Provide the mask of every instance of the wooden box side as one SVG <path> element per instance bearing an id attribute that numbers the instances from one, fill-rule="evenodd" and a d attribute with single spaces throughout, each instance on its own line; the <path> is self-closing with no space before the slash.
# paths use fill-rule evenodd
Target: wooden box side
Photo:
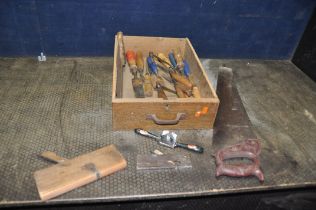
<path id="1" fill-rule="evenodd" d="M 115 36 L 114 49 L 114 55 L 113 70 L 112 87 L 112 102 L 117 98 L 117 94 L 118 94 L 120 87 L 118 86 L 121 86 L 122 80 L 119 83 L 119 78 L 123 76 L 122 73 L 122 69 L 121 65 L 122 67 L 121 62 L 119 58 L 119 50 L 117 36 Z M 121 73 L 121 75 L 117 75 Z"/>
<path id="2" fill-rule="evenodd" d="M 125 49 L 128 50 L 138 51 L 138 50 L 142 51 L 142 52 L 144 56 L 148 56 L 148 55 L 150 51 L 157 52 L 161 52 L 168 56 L 170 49 L 180 49 L 182 53 L 185 49 L 186 39 L 184 38 L 178 38 L 158 37 L 157 37 L 135 36 L 125 36 L 124 38 L 125 44 Z"/>
<path id="3" fill-rule="evenodd" d="M 162 103 L 148 102 L 140 102 L 136 103 L 134 102 L 114 103 L 112 108 L 113 114 L 113 130 L 129 130 L 137 128 L 149 129 L 153 130 L 170 129 L 205 129 L 212 128 L 215 118 L 218 107 L 218 103 L 213 103 L 197 101 L 188 103 L 182 103 L 178 101 L 168 102 L 166 101 Z M 155 123 L 152 119 L 148 119 L 148 116 L 154 114 L 158 118 L 164 120 L 171 120 L 176 119 L 177 113 L 184 113 L 185 115 L 183 119 L 179 120 L 177 124 L 173 125 L 159 125 Z M 207 113 L 201 114 L 198 118 L 195 113 L 202 111 L 206 107 L 208 108 Z"/>
<path id="4" fill-rule="evenodd" d="M 191 74 L 199 89 L 200 89 L 201 95 L 204 98 L 210 98 L 217 99 L 217 103 L 219 103 L 219 101 L 215 91 L 212 86 L 204 69 L 192 45 L 189 39 L 187 37 L 186 40 L 183 58 L 189 63 Z"/>

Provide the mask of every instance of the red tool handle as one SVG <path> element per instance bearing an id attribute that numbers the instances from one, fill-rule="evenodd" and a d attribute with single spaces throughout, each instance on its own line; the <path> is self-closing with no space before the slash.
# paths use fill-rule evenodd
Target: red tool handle
<path id="1" fill-rule="evenodd" d="M 224 175 L 234 177 L 241 177 L 252 176 L 250 175 L 256 176 L 262 183 L 264 180 L 264 176 L 262 172 L 259 167 L 259 163 L 257 159 L 252 160 L 256 163 L 252 164 L 241 164 L 237 165 L 221 164 L 217 166 L 216 171 L 216 177 Z"/>
<path id="2" fill-rule="evenodd" d="M 176 142 L 176 147 L 184 148 L 185 149 L 199 153 L 203 153 L 204 149 L 203 147 L 196 145 L 191 144 L 187 144 Z"/>
<path id="3" fill-rule="evenodd" d="M 129 65 L 132 66 L 136 66 L 136 55 L 134 51 L 130 50 L 129 49 L 126 53 L 126 58 L 128 62 Z"/>
<path id="4" fill-rule="evenodd" d="M 217 168 L 216 169 L 216 176 L 227 175 L 225 176 L 240 177 L 251 176 L 251 175 L 255 176 L 262 182 L 264 181 L 264 177 L 263 173 L 260 169 L 259 152 L 260 154 L 260 144 L 258 140 L 247 140 L 243 142 L 220 150 L 215 154 Z M 225 163 L 225 160 L 232 159 L 235 158 L 246 158 L 253 161 L 253 163 L 249 164 L 243 163 L 245 164 L 229 164 Z"/>

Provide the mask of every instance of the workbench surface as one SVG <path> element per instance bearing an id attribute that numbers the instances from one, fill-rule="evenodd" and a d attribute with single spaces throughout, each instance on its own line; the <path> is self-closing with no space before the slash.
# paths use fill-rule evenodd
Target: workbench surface
<path id="1" fill-rule="evenodd" d="M 153 141 L 135 135 L 133 131 L 115 132 L 111 131 L 111 108 L 112 58 L 53 58 L 49 57 L 47 61 L 39 63 L 35 58 L 0 58 L 0 175 L 0 206 L 13 205 L 24 205 L 40 203 L 33 175 L 35 171 L 53 164 L 37 156 L 43 151 L 50 150 L 66 158 L 71 158 L 92 151 L 109 144 L 115 144 L 128 161 L 128 165 L 126 169 L 48 201 L 47 204 L 149 199 L 207 195 L 302 187 L 316 185 L 316 84 L 306 76 L 294 65 L 289 61 L 237 60 L 218 60 L 202 59 L 203 64 L 215 86 L 218 67 L 223 64 L 233 69 L 236 85 L 254 129 L 262 144 L 261 165 L 265 175 L 265 181 L 262 185 L 255 177 L 241 178 L 215 177 L 215 162 L 211 155 L 215 152 L 212 143 L 213 130 L 181 131 L 178 137 L 183 142 L 200 144 L 206 148 L 203 155 L 191 153 L 180 149 L 172 150 L 159 146 Z M 155 149 L 168 153 L 176 152 L 190 155 L 193 169 L 149 171 L 136 171 L 136 154 L 147 154 Z"/>

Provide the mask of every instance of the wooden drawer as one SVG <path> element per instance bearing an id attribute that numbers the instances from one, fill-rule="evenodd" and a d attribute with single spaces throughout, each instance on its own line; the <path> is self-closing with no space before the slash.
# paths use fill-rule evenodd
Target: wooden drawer
<path id="1" fill-rule="evenodd" d="M 124 36 L 124 42 L 126 50 L 142 51 L 144 56 L 148 55 L 149 51 L 162 52 L 167 55 L 173 49 L 179 49 L 184 59 L 189 63 L 192 76 L 197 86 L 200 90 L 201 98 L 178 98 L 174 97 L 167 100 L 155 97 L 145 98 L 134 98 L 133 91 L 131 84 L 131 74 L 128 68 L 124 69 L 121 67 L 117 37 L 115 38 L 113 74 L 112 107 L 112 118 L 113 130 L 128 130 L 136 128 L 151 129 L 157 130 L 166 129 L 201 129 L 212 128 L 216 115 L 219 103 L 219 100 L 199 60 L 197 55 L 188 38 L 174 38 L 154 37 L 132 36 Z M 123 91 L 123 94 L 119 94 L 119 91 Z"/>

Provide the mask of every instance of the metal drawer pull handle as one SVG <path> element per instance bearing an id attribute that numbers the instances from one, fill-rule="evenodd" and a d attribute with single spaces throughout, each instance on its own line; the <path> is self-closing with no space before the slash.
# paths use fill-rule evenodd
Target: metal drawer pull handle
<path id="1" fill-rule="evenodd" d="M 160 119 L 155 115 L 157 114 L 148 114 L 146 119 L 149 120 L 153 120 L 156 124 L 161 125 L 174 125 L 178 124 L 180 120 L 184 119 L 186 115 L 185 113 L 177 113 L 177 114 L 176 118 L 171 120 L 166 120 Z"/>

